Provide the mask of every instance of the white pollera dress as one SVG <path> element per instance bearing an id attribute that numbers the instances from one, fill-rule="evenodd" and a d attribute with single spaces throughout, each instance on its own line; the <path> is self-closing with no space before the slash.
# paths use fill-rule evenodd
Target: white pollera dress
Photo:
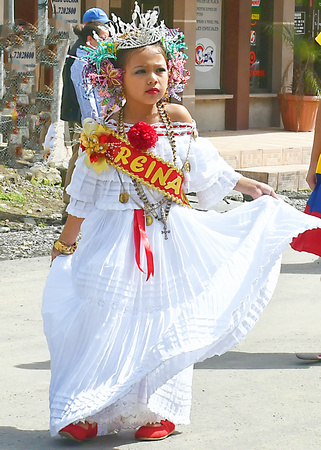
<path id="1" fill-rule="evenodd" d="M 278 279 L 281 254 L 293 237 L 307 229 L 319 227 L 320 219 L 301 213 L 282 201 L 266 195 L 223 214 L 212 211 L 200 211 L 173 204 L 168 217 L 169 237 L 164 239 L 162 222 L 155 220 L 146 229 L 154 257 L 155 275 L 148 280 L 136 265 L 133 230 L 135 202 L 120 203 L 119 196 L 123 189 L 115 169 L 98 174 L 85 164 L 83 153 L 78 160 L 68 192 L 71 196 L 68 213 L 85 219 L 81 229 L 82 238 L 73 256 L 59 256 L 53 262 L 44 292 L 42 311 L 45 331 L 51 356 L 50 413 L 50 434 L 55 435 L 67 424 L 83 420 L 98 422 L 99 434 L 165 419 L 180 424 L 188 424 L 191 404 L 192 368 L 194 363 L 230 350 L 250 332 L 270 299 Z M 211 143 L 204 138 L 190 139 L 191 125 L 174 123 L 178 166 L 182 167 L 191 141 L 189 159 L 191 170 L 184 178 L 184 192 L 196 192 L 201 207 L 205 209 L 216 203 L 231 191 L 241 177 L 219 155 Z M 172 162 L 172 150 L 162 124 L 156 124 L 159 139 L 153 152 Z M 132 197 L 140 203 L 130 178 L 121 173 L 123 184 Z M 108 125 L 116 131 L 116 123 L 111 120 Z M 152 192 L 159 199 L 162 194 Z M 145 263 L 142 250 L 143 269 Z"/>

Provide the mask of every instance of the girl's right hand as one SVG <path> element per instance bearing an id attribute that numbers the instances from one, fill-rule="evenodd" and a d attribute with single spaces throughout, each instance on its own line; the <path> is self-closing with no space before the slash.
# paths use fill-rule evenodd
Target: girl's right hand
<path id="1" fill-rule="evenodd" d="M 57 249 L 53 248 L 51 254 L 51 265 L 53 261 L 57 256 L 59 256 L 61 254 Z"/>

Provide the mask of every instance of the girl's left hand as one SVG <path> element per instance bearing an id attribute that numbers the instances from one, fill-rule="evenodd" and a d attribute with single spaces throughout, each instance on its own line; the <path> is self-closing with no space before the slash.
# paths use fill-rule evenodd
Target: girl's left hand
<path id="1" fill-rule="evenodd" d="M 254 187 L 253 194 L 251 194 L 254 199 L 258 198 L 263 195 L 268 195 L 278 199 L 278 198 L 272 187 L 264 183 L 262 183 L 258 182 L 256 186 Z"/>
<path id="2" fill-rule="evenodd" d="M 268 195 L 273 197 L 277 199 L 278 198 L 274 191 L 272 187 L 264 183 L 245 177 L 241 177 L 240 179 L 234 188 L 234 189 L 239 191 L 245 194 L 251 195 L 253 199 L 257 199 L 263 195 Z"/>

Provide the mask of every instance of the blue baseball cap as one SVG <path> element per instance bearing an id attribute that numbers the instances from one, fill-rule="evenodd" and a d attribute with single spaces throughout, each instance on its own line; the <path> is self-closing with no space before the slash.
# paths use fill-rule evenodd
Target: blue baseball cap
<path id="1" fill-rule="evenodd" d="M 84 23 L 94 21 L 99 21 L 105 23 L 110 22 L 110 20 L 108 17 L 108 16 L 102 9 L 98 8 L 90 8 L 92 9 L 88 9 L 84 14 L 82 22 Z"/>

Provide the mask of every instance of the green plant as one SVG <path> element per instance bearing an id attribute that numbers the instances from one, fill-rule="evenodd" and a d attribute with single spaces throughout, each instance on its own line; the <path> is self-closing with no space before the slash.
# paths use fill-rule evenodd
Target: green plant
<path id="1" fill-rule="evenodd" d="M 296 34 L 294 26 L 285 24 L 274 24 L 266 26 L 267 30 L 275 35 L 280 37 L 293 54 L 293 57 L 284 70 L 282 77 L 281 93 L 291 92 L 295 95 L 313 95 L 321 97 L 321 80 L 315 66 L 316 61 L 321 61 L 321 46 L 316 43 L 313 39 L 301 34 Z M 292 81 L 289 86 L 286 81 L 289 77 L 291 69 L 293 71 Z"/>
<path id="2" fill-rule="evenodd" d="M 25 200 L 23 195 L 18 193 L 14 193 L 14 192 L 7 193 L 3 191 L 0 191 L 0 200 L 11 202 L 17 204 L 24 204 Z"/>

